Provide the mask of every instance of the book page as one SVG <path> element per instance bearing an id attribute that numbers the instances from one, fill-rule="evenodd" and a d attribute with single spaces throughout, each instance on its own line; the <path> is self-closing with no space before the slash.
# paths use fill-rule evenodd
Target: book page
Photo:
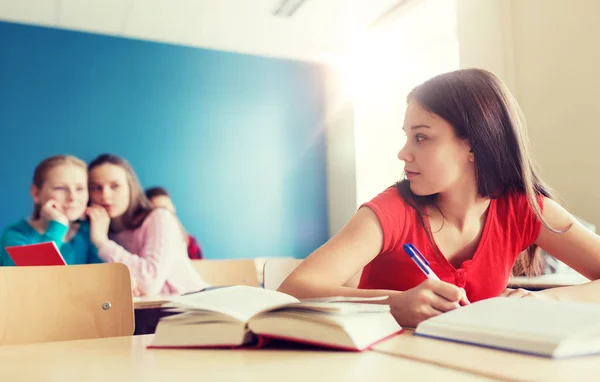
<path id="1" fill-rule="evenodd" d="M 381 304 L 360 303 L 344 302 L 305 302 L 303 301 L 299 303 L 287 305 L 279 308 L 274 308 L 270 310 L 295 310 L 299 311 L 303 310 L 337 314 L 370 313 L 381 313 L 390 312 L 390 306 Z"/>
<path id="2" fill-rule="evenodd" d="M 312 315 L 317 314 L 335 316 L 343 316 L 368 313 L 390 313 L 390 305 L 362 303 L 342 302 L 326 302 L 302 300 L 298 303 L 294 303 L 268 308 L 256 314 L 255 317 L 260 316 L 273 316 L 283 314 L 292 313 L 298 315 Z"/>
<path id="3" fill-rule="evenodd" d="M 244 286 L 232 286 L 205 291 L 192 294 L 169 298 L 172 302 L 165 307 L 183 308 L 189 310 L 204 310 L 217 312 L 228 315 L 240 321 L 244 322 L 258 312 L 278 306 L 293 303 L 299 302 L 299 300 L 289 295 L 279 292 L 254 287 Z"/>

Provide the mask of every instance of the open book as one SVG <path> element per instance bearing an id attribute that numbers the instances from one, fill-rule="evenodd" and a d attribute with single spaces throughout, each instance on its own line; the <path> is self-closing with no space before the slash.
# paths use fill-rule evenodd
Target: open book
<path id="1" fill-rule="evenodd" d="M 303 302 L 287 294 L 248 286 L 232 286 L 171 298 L 171 304 L 164 305 L 182 313 L 160 319 L 150 348 L 167 347 L 188 347 L 192 348 L 213 347 L 261 346 L 270 339 L 276 339 L 347 350 L 360 351 L 402 330 L 391 314 L 388 305 L 355 302 L 381 300 L 386 297 L 369 299 L 341 298 L 317 299 Z"/>
<path id="2" fill-rule="evenodd" d="M 565 301 L 505 298 L 499 297 L 474 303 L 423 321 L 417 326 L 415 334 L 430 337 L 549 357 L 558 358 L 600 353 L 600 304 Z"/>

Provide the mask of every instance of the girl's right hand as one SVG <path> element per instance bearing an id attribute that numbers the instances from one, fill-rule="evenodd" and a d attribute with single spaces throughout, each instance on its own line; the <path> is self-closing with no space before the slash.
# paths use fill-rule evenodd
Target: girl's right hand
<path id="1" fill-rule="evenodd" d="M 40 213 L 40 217 L 48 222 L 53 220 L 58 222 L 68 227 L 69 225 L 69 221 L 67 217 L 60 206 L 56 200 L 50 199 L 41 206 Z"/>
<path id="2" fill-rule="evenodd" d="M 452 284 L 438 280 L 427 279 L 416 287 L 406 291 L 390 296 L 389 301 L 391 312 L 397 321 L 402 327 L 409 328 L 415 328 L 417 324 L 424 320 L 442 313 L 453 310 L 461 306 L 470 304 L 464 290 Z"/>
<path id="3" fill-rule="evenodd" d="M 108 237 L 108 233 L 110 225 L 110 218 L 105 208 L 101 206 L 97 205 L 93 205 L 87 208 L 86 213 L 90 220 L 90 239 L 94 245 L 98 248 L 105 242 L 109 240 Z"/>

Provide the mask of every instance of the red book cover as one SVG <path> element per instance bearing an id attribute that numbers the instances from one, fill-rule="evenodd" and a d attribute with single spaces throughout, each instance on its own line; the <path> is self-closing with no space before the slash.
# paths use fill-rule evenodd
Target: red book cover
<path id="1" fill-rule="evenodd" d="M 40 266 L 67 265 L 59 250 L 54 242 L 43 242 L 45 243 L 4 247 L 16 266 Z"/>

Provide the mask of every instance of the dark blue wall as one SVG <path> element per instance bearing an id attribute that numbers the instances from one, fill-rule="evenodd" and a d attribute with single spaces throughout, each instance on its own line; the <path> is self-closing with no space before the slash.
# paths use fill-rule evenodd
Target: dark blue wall
<path id="1" fill-rule="evenodd" d="M 0 194 L 0 228 L 29 214 L 32 204 L 28 192 L 34 166 L 45 157 L 60 153 L 74 154 L 87 162 L 100 153 L 109 152 L 126 157 L 131 162 L 144 186 L 161 185 L 169 189 L 178 208 L 178 213 L 187 230 L 198 238 L 208 258 L 231 258 L 265 256 L 305 256 L 327 239 L 327 217 L 323 82 L 323 68 L 315 64 L 208 50 L 0 22 L 0 171 L 2 182 Z"/>

